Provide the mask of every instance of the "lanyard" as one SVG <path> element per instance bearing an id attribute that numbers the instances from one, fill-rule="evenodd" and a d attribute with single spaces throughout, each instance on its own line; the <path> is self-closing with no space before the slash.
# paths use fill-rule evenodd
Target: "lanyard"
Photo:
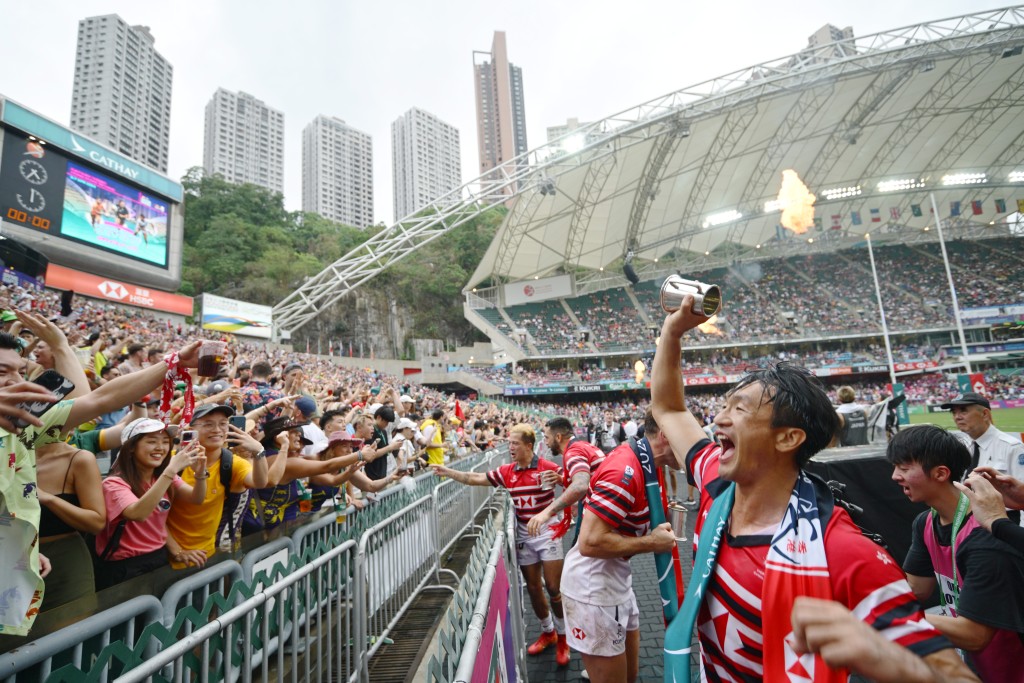
<path id="1" fill-rule="evenodd" d="M 959 583 L 956 556 L 958 534 L 966 518 L 969 511 L 969 500 L 965 493 L 960 493 L 951 531 L 951 547 L 953 579 L 953 588 L 954 609 L 958 608 L 959 596 Z M 943 605 L 946 605 L 944 591 L 940 590 L 940 597 Z M 937 517 L 938 513 L 933 508 L 933 515 Z"/>

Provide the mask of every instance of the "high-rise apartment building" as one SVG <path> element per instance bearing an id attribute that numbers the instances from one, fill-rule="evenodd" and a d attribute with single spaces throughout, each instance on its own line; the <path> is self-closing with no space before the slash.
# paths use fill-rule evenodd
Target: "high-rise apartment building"
<path id="1" fill-rule="evenodd" d="M 302 209 L 344 224 L 364 228 L 373 224 L 373 194 L 372 139 L 370 135 L 352 127 L 339 118 L 320 115 L 304 128 L 302 154 Z"/>
<path id="2" fill-rule="evenodd" d="M 460 153 L 459 133 L 457 129 L 430 113 L 417 108 L 413 108 L 393 122 L 391 127 L 392 139 L 393 197 L 395 222 L 418 211 L 430 202 L 445 195 L 461 186 Z"/>
<path id="3" fill-rule="evenodd" d="M 173 69 L 169 62 L 154 49 L 154 38 L 147 26 L 130 26 L 116 14 L 86 18 L 79 21 L 70 123 L 71 128 L 115 149 L 130 158 L 162 172 L 167 172 Z"/>
<path id="4" fill-rule="evenodd" d="M 234 93 L 219 87 L 205 109 L 204 151 L 203 164 L 206 173 L 220 176 L 229 182 L 238 184 L 251 183 L 284 194 L 284 114 L 245 92 Z"/>
<path id="5" fill-rule="evenodd" d="M 490 52 L 473 51 L 480 173 L 481 177 L 497 166 L 527 151 L 527 142 L 522 70 L 508 61 L 505 32 L 495 31 Z M 505 193 L 510 194 L 512 190 L 508 189 Z M 495 176 L 496 183 L 501 180 Z"/>

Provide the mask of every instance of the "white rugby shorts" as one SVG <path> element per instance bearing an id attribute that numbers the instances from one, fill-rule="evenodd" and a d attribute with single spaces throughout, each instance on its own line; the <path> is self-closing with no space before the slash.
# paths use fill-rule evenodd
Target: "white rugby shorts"
<path id="1" fill-rule="evenodd" d="M 564 559 L 564 551 L 562 545 L 562 538 L 554 539 L 551 525 L 547 526 L 536 536 L 530 536 L 527 530 L 526 524 L 517 521 L 517 562 L 519 566 L 528 566 L 539 562 L 560 560 Z"/>
<path id="2" fill-rule="evenodd" d="M 635 596 L 630 589 L 628 599 L 619 605 L 607 606 L 600 606 L 576 601 L 563 594 L 562 599 L 565 621 L 567 642 L 572 649 L 585 654 L 608 657 L 621 655 L 625 652 L 627 632 L 639 630 L 639 610 Z"/>

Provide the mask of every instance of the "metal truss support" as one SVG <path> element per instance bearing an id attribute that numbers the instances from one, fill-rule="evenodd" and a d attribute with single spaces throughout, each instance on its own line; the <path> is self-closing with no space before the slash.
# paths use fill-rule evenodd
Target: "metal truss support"
<path id="1" fill-rule="evenodd" d="M 565 154 L 559 139 L 509 160 L 479 178 L 430 203 L 419 215 L 411 216 L 382 231 L 305 282 L 274 307 L 275 335 L 298 329 L 349 292 L 424 245 L 476 217 L 494 203 L 506 202 L 513 196 L 534 192 L 539 178 L 553 178 L 601 160 L 602 155 L 614 156 L 663 132 L 660 124 L 684 116 L 690 121 L 730 110 L 727 121 L 741 119 L 763 99 L 856 74 L 891 72 L 927 59 L 967 54 L 988 48 L 996 52 L 1024 40 L 1024 6 L 1014 6 L 904 27 L 805 50 L 796 55 L 755 65 L 655 98 L 572 132 L 590 141 L 579 153 Z M 717 167 L 703 173 L 704 180 L 693 195 L 681 228 L 703 209 Z M 732 135 L 716 142 L 725 148 Z M 567 210 L 580 211 L 578 203 Z M 674 177 L 662 174 L 661 181 Z"/>
<path id="2" fill-rule="evenodd" d="M 584 238 L 596 205 L 610 176 L 616 165 L 616 156 L 607 155 L 589 165 L 576 201 L 578 208 L 573 214 L 571 219 L 564 258 L 564 262 L 569 266 L 576 266 L 578 261 L 581 256 L 584 244 Z"/>
<path id="3" fill-rule="evenodd" d="M 784 119 L 771 137 L 767 146 L 760 157 L 740 199 L 739 206 L 747 206 L 765 194 L 765 188 L 772 187 L 772 178 L 781 171 L 780 165 L 784 156 L 794 142 L 803 138 L 808 125 L 820 114 L 821 108 L 833 94 L 835 89 L 835 81 L 821 87 L 812 87 L 802 92 L 787 113 Z M 743 230 L 743 223 L 737 223 L 729 227 L 727 241 L 738 241 L 736 232 Z"/>
<path id="4" fill-rule="evenodd" d="M 674 153 L 684 135 L 683 131 L 688 129 L 688 124 L 678 118 L 665 126 L 654 142 L 638 180 L 636 190 L 624 239 L 624 250 L 633 247 L 638 234 L 646 223 L 648 214 L 657 194 L 666 163 Z"/>
<path id="5" fill-rule="evenodd" d="M 680 233 L 698 224 L 700 216 L 705 209 L 706 203 L 724 165 L 733 153 L 750 123 L 756 115 L 758 107 L 756 102 L 749 102 L 745 106 L 733 110 L 727 115 L 706 156 L 707 161 L 701 166 L 678 224 Z"/>

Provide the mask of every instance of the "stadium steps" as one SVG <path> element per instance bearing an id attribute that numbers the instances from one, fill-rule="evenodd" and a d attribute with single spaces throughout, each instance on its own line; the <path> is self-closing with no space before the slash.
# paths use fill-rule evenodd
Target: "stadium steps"
<path id="1" fill-rule="evenodd" d="M 784 259 L 781 264 L 797 277 L 805 281 L 812 287 L 818 287 L 818 281 L 804 271 L 794 266 L 791 259 Z M 857 319 L 858 313 L 855 307 L 850 304 L 847 300 L 833 296 L 830 289 L 825 288 L 823 291 L 829 294 L 829 297 L 832 302 L 843 307 L 851 317 L 851 319 Z"/>
<path id="2" fill-rule="evenodd" d="M 527 357 L 527 352 L 513 339 L 500 330 L 495 323 L 476 309 L 470 307 L 465 301 L 463 305 L 465 318 L 492 341 L 492 343 L 506 351 L 512 359 L 518 362 Z M 511 329 L 515 329 L 515 325 L 501 309 L 495 308 L 494 311 L 498 312 L 501 318 L 509 325 Z"/>
<path id="3" fill-rule="evenodd" d="M 563 308 L 577 329 L 582 330 L 584 326 L 572 308 L 571 308 L 566 299 L 558 299 Z M 590 338 L 586 343 L 588 352 L 596 354 L 600 352 L 594 344 L 595 330 L 588 328 L 590 331 Z"/>
<path id="4" fill-rule="evenodd" d="M 754 293 L 763 306 L 773 311 L 780 322 L 784 324 L 789 324 L 790 322 L 783 314 L 782 309 L 777 306 L 772 299 L 764 295 L 761 290 L 742 273 L 740 269 L 736 268 L 729 268 L 728 275 L 734 278 L 750 291 Z M 803 338 L 807 336 L 806 331 L 802 323 L 795 326 L 798 338 Z"/>
<path id="5" fill-rule="evenodd" d="M 540 353 L 534 341 L 531 333 L 527 329 L 526 340 L 526 346 L 530 355 L 534 356 L 538 356 Z M 520 328 L 525 329 L 516 322 L 503 308 L 499 307 L 498 310 L 502 317 L 510 326 L 513 331 Z"/>
<path id="6" fill-rule="evenodd" d="M 655 324 L 650 316 L 646 307 L 640 303 L 634 292 L 632 287 L 624 287 L 623 290 L 639 314 L 645 325 L 646 326 L 656 325 Z"/>

